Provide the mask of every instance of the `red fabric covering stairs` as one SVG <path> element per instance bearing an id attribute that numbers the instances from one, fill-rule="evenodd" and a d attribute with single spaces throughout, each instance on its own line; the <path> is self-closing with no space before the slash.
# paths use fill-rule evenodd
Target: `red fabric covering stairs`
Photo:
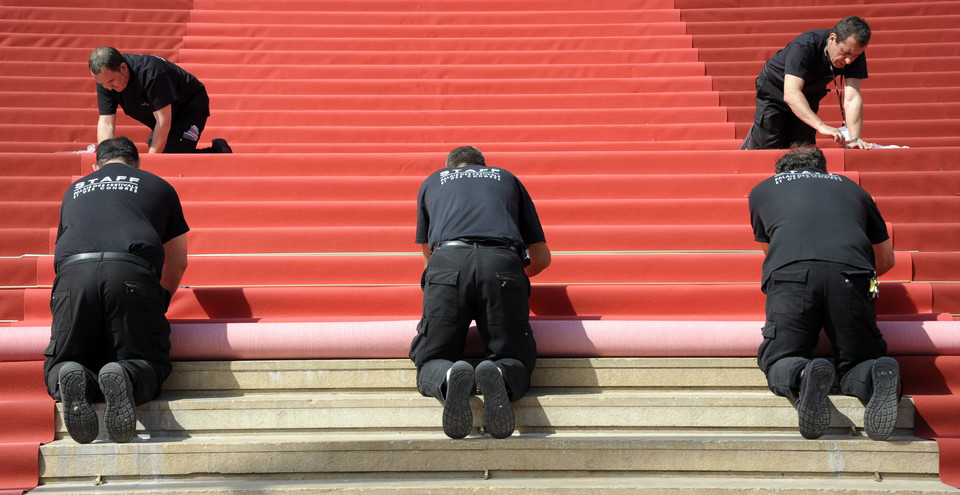
<path id="1" fill-rule="evenodd" d="M 533 280 L 532 313 L 544 356 L 752 355 L 764 304 L 756 282 L 761 258 L 748 226 L 745 195 L 769 170 L 778 153 L 736 151 L 752 117 L 753 78 L 764 60 L 801 30 L 826 27 L 847 14 L 863 15 L 873 24 L 865 138 L 912 148 L 852 153 L 825 146 L 830 168 L 857 180 L 876 197 L 893 237 L 898 267 L 883 279 L 880 322 L 903 366 L 907 393 L 916 395 L 917 434 L 939 438 L 943 481 L 956 484 L 960 462 L 956 416 L 956 315 L 960 313 L 960 96 L 957 57 L 960 2 L 858 2 L 855 6 L 815 2 L 652 0 L 609 2 L 427 0 L 352 2 L 325 0 L 179 0 L 158 6 L 113 0 L 94 0 L 81 9 L 64 0 L 7 0 L 0 8 L 0 189 L 0 321 L 0 388 L 30 374 L 31 392 L 9 409 L 41 422 L 0 430 L 0 460 L 19 467 L 0 489 L 36 481 L 36 444 L 52 439 L 52 416 L 36 362 L 50 331 L 48 303 L 58 202 L 67 184 L 90 169 L 91 155 L 62 153 L 83 150 L 95 141 L 95 96 L 84 64 L 91 48 L 108 43 L 126 52 L 159 54 L 182 65 L 206 82 L 214 110 L 202 139 L 228 138 L 235 156 L 144 156 L 144 167 L 170 180 L 180 191 L 190 224 L 191 266 L 171 308 L 176 359 L 403 357 L 419 308 L 419 259 L 413 242 L 415 188 L 455 144 L 475 144 L 487 153 L 489 163 L 520 174 L 538 205 L 555 258 L 554 266 Z M 147 130 L 120 114 L 118 131 L 143 143 Z M 364 339 L 343 342 L 344 326 L 367 328 Z M 306 328 L 325 338 L 322 343 L 293 341 Z M 837 122 L 840 113 L 825 99 L 822 116 Z M 267 332 L 282 332 L 286 339 L 266 338 Z"/>
<path id="2" fill-rule="evenodd" d="M 857 15 L 871 22 L 873 34 L 868 53 L 871 76 L 864 82 L 863 91 L 867 112 L 864 137 L 873 142 L 916 147 L 954 146 L 956 134 L 952 130 L 958 122 L 955 111 L 960 92 L 940 89 L 957 75 L 957 23 L 954 17 L 960 9 L 955 2 L 915 2 L 911 3 L 859 2 L 855 5 L 819 4 L 812 8 L 807 4 L 779 2 L 776 10 L 767 5 L 733 1 L 725 3 L 701 0 L 678 0 L 677 5 L 706 66 L 707 75 L 714 75 L 714 89 L 720 91 L 722 104 L 728 107 L 730 120 L 737 122 L 737 137 L 744 137 L 752 121 L 754 95 L 753 80 L 764 60 L 803 30 L 829 28 L 837 20 L 848 15 Z M 937 439 L 940 450 L 940 474 L 942 482 L 960 487 L 960 434 L 957 430 L 957 356 L 951 352 L 938 356 L 900 356 L 906 393 L 913 396 L 917 413 L 915 432 L 918 436 Z M 940 230 L 940 234 L 923 235 L 924 239 L 940 238 L 948 243 L 935 251 L 955 251 L 960 244 L 960 233 Z M 829 97 L 821 105 L 821 117 L 836 122 L 840 121 L 839 108 Z M 956 275 L 940 276 L 922 269 L 914 277 L 957 281 Z M 939 167 L 946 160 L 939 154 L 923 166 Z M 877 186 L 863 181 L 862 185 L 875 196 L 882 194 Z M 916 43 L 923 43 L 923 56 L 907 58 L 907 52 L 918 53 Z M 876 155 L 853 153 L 865 165 Z M 894 229 L 895 243 L 910 229 Z M 922 252 L 930 246 L 921 241 L 915 248 Z M 938 264 L 938 271 L 952 262 Z M 912 225 L 919 226 L 924 220 L 918 220 Z M 922 257 L 941 254 L 923 253 Z M 895 184 L 897 190 L 905 184 Z"/>

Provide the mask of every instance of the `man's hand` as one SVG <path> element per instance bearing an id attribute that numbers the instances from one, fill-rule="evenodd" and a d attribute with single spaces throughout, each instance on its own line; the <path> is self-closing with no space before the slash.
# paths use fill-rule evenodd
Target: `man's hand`
<path id="1" fill-rule="evenodd" d="M 550 251 L 545 242 L 539 242 L 526 246 L 529 252 L 531 263 L 524 269 L 528 277 L 531 277 L 539 273 L 550 265 L 552 257 Z"/>
<path id="2" fill-rule="evenodd" d="M 849 142 L 843 146 L 848 149 L 874 149 L 874 144 L 857 139 Z"/>
<path id="3" fill-rule="evenodd" d="M 816 129 L 818 133 L 831 137 L 837 145 L 841 145 L 845 143 L 846 139 L 842 132 L 837 128 L 832 127 L 822 122 Z"/>

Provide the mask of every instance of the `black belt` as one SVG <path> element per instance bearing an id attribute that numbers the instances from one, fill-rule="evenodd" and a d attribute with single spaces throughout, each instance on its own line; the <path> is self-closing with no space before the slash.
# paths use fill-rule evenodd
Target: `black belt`
<path id="1" fill-rule="evenodd" d="M 520 247 L 514 244 L 501 241 L 490 241 L 484 240 L 472 241 L 450 240 L 448 241 L 442 241 L 436 244 L 432 249 L 435 250 L 444 247 L 500 247 L 509 249 L 522 255 L 522 251 Z"/>
<path id="2" fill-rule="evenodd" d="M 82 253 L 69 256 L 60 261 L 56 267 L 56 272 L 68 265 L 76 262 L 92 260 L 118 260 L 130 262 L 147 269 L 155 274 L 157 273 L 153 264 L 141 257 L 133 254 L 120 252 L 93 252 L 89 253 Z"/>

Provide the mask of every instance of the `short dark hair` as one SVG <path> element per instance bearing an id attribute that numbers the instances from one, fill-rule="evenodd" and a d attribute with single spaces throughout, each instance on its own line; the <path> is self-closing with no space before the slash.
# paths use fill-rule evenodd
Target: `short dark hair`
<path id="1" fill-rule="evenodd" d="M 813 168 L 823 173 L 827 173 L 825 156 L 820 149 L 812 146 L 797 147 L 792 149 L 778 160 L 775 165 L 775 170 L 776 174 L 808 168 Z"/>
<path id="2" fill-rule="evenodd" d="M 468 165 L 485 166 L 485 162 L 484 157 L 480 150 L 472 146 L 462 146 L 450 151 L 446 160 L 446 168 L 454 168 L 463 164 Z"/>
<path id="3" fill-rule="evenodd" d="M 97 75 L 105 68 L 115 72 L 119 72 L 121 64 L 125 62 L 120 52 L 115 48 L 107 46 L 104 46 L 94 49 L 90 56 L 88 63 L 88 68 L 92 74 Z"/>
<path id="4" fill-rule="evenodd" d="M 96 155 L 97 165 L 101 166 L 114 159 L 118 158 L 128 165 L 138 167 L 140 163 L 139 154 L 135 144 L 128 138 L 122 136 L 102 141 L 96 148 Z"/>
<path id="5" fill-rule="evenodd" d="M 852 36 L 855 42 L 862 47 L 866 47 L 870 41 L 871 35 L 871 28 L 865 20 L 856 16 L 849 16 L 842 19 L 832 28 L 831 33 L 837 34 L 837 43 L 845 41 Z"/>

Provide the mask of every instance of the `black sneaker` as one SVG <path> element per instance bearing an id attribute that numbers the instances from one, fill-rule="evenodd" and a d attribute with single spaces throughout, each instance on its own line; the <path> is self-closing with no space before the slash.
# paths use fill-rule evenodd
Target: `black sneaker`
<path id="1" fill-rule="evenodd" d="M 834 381 L 835 372 L 832 363 L 822 358 L 816 358 L 809 362 L 805 367 L 800 387 L 800 399 L 798 407 L 799 429 L 802 436 L 808 439 L 816 439 L 823 435 L 830 422 L 830 411 L 828 395 Z"/>
<path id="2" fill-rule="evenodd" d="M 508 396 L 500 370 L 492 361 L 487 360 L 480 363 L 476 369 L 476 379 L 484 401 L 484 425 L 487 431 L 495 438 L 506 438 L 513 434 L 515 426 L 514 412 Z"/>
<path id="3" fill-rule="evenodd" d="M 473 425 L 473 418 L 469 400 L 475 384 L 473 367 L 465 361 L 457 361 L 450 369 L 448 373 L 442 420 L 444 433 L 449 437 L 455 439 L 464 438 L 470 431 Z"/>
<path id="4" fill-rule="evenodd" d="M 104 415 L 104 427 L 110 440 L 120 443 L 126 443 L 136 436 L 136 409 L 133 394 L 133 390 L 126 372 L 119 363 L 113 362 L 105 365 L 99 372 L 99 384 L 105 398 L 106 405 Z"/>
<path id="5" fill-rule="evenodd" d="M 888 357 L 881 357 L 876 360 L 872 368 L 873 388 L 873 393 L 865 408 L 864 419 L 864 427 L 870 439 L 877 440 L 886 440 L 892 433 L 898 418 L 899 402 L 899 385 L 900 381 L 899 366 L 895 359 Z"/>
<path id="6" fill-rule="evenodd" d="M 92 442 L 99 434 L 99 421 L 95 411 L 88 400 L 86 391 L 87 375 L 83 366 L 75 362 L 66 362 L 60 368 L 58 374 L 58 380 L 61 398 L 63 420 L 69 434 L 77 442 L 83 444 Z"/>
<path id="7" fill-rule="evenodd" d="M 211 141 L 211 148 L 214 153 L 232 153 L 232 148 L 228 144 L 226 140 L 221 138 L 216 138 Z"/>

